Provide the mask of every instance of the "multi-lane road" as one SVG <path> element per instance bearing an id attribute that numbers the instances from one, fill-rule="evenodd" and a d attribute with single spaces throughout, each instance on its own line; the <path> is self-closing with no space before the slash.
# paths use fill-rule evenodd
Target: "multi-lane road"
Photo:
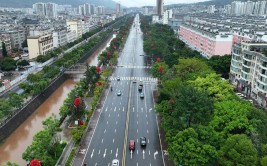
<path id="1" fill-rule="evenodd" d="M 91 166 L 111 166 L 112 159 L 118 159 L 120 162 L 120 166 L 165 166 L 162 157 L 161 146 L 158 133 L 158 128 L 152 94 L 154 89 L 156 86 L 156 79 L 152 78 L 149 71 L 150 69 L 145 66 L 144 56 L 139 56 L 144 54 L 143 49 L 143 43 L 142 34 L 140 27 L 139 15 L 136 15 L 127 40 L 118 60 L 118 66 L 115 70 L 110 80 L 113 91 L 109 91 L 107 95 L 94 133 L 86 152 L 83 164 L 84 163 Z M 139 80 L 142 80 L 143 84 L 144 99 L 140 99 L 140 93 L 138 90 Z M 147 144 L 145 148 L 141 148 L 139 139 L 143 136 L 147 138 Z M 130 151 L 128 146 L 130 140 L 135 140 L 136 146 L 134 151 Z M 117 91 L 121 91 L 121 96 L 117 96 Z M 136 83 L 134 83 L 134 79 L 138 79 Z M 121 77 L 118 82 L 117 77 Z"/>

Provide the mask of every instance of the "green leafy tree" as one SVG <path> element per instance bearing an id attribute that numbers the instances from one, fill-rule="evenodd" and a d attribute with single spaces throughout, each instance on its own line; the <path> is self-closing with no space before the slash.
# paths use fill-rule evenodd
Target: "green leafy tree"
<path id="1" fill-rule="evenodd" d="M 252 125 L 250 123 L 248 117 L 249 112 L 251 108 L 251 107 L 248 103 L 237 101 L 239 100 L 228 100 L 224 101 L 215 103 L 214 110 L 214 116 L 210 124 L 217 132 L 221 132 L 224 136 L 226 138 L 231 134 L 247 134 L 251 133 L 254 129 Z"/>
<path id="2" fill-rule="evenodd" d="M 42 79 L 42 75 L 40 74 L 29 74 L 27 77 L 27 81 L 32 82 L 30 83 L 34 83 L 40 81 Z"/>
<path id="3" fill-rule="evenodd" d="M 196 58 L 191 58 L 193 59 L 179 59 L 179 63 L 178 65 L 174 65 L 175 69 L 175 75 L 179 77 L 182 81 L 189 80 L 194 80 L 198 77 L 205 77 L 206 75 L 214 72 L 205 62 L 201 60 Z"/>
<path id="4" fill-rule="evenodd" d="M 10 162 L 9 160 L 5 165 L 2 166 L 20 166 L 18 164 Z"/>
<path id="5" fill-rule="evenodd" d="M 194 88 L 195 87 L 189 86 L 185 86 L 184 84 L 184 86 L 180 88 L 178 93 L 175 99 L 174 110 L 173 108 L 171 115 L 175 118 L 176 116 L 176 119 L 173 119 L 173 124 L 176 126 L 184 127 L 185 128 L 194 126 L 200 124 L 207 124 L 210 120 L 213 113 L 213 101 L 208 95 L 205 91 L 199 91 Z M 177 118 L 179 117 L 179 121 Z"/>
<path id="6" fill-rule="evenodd" d="M 8 101 L 7 101 L 2 98 L 0 98 L 0 119 L 4 117 L 10 113 L 12 108 L 12 104 L 11 106 Z"/>
<path id="7" fill-rule="evenodd" d="M 247 136 L 243 134 L 238 134 L 236 135 L 230 136 L 222 146 L 220 150 L 219 151 L 219 159 L 218 161 L 220 165 L 225 166 L 248 165 L 258 165 L 258 161 L 257 152 L 256 148 L 254 147 L 251 140 L 249 140 Z"/>
<path id="8" fill-rule="evenodd" d="M 162 62 L 156 62 L 158 63 L 154 63 L 151 69 L 151 74 L 152 72 L 153 77 L 157 77 L 160 78 L 164 76 L 167 72 L 169 67 L 168 66 L 166 63 Z M 161 65 L 163 70 L 161 72 L 160 69 Z"/>
<path id="9" fill-rule="evenodd" d="M 169 144 L 168 149 L 169 154 L 171 158 L 179 164 L 180 164 L 184 166 L 193 166 L 206 165 L 211 163 L 217 159 L 218 154 L 216 148 L 208 144 L 204 144 L 199 141 L 198 136 L 198 135 L 193 128 L 189 128 L 180 132 L 174 137 L 172 142 Z"/>
<path id="10" fill-rule="evenodd" d="M 3 41 L 2 43 L 2 54 L 5 58 L 6 57 L 8 56 L 7 52 L 6 45 Z"/>
<path id="11" fill-rule="evenodd" d="M 30 65 L 28 61 L 24 59 L 23 59 L 17 62 L 18 67 L 19 66 L 29 66 Z"/>
<path id="12" fill-rule="evenodd" d="M 193 86 L 199 90 L 202 90 L 207 91 L 210 96 L 216 101 L 220 101 L 225 100 L 231 98 L 233 98 L 233 92 L 232 87 L 227 81 L 221 80 L 220 76 L 215 74 L 216 73 L 211 73 L 213 74 L 209 74 L 205 77 L 199 77 L 195 80 L 189 82 L 193 85 Z"/>
<path id="13" fill-rule="evenodd" d="M 17 108 L 18 109 L 22 108 L 24 100 L 22 95 L 20 95 L 14 92 L 13 92 L 9 94 L 8 102 L 13 108 Z"/>
<path id="14" fill-rule="evenodd" d="M 267 156 L 266 155 L 265 157 L 261 158 L 261 162 L 260 160 L 261 166 L 266 166 L 267 164 Z"/>
<path id="15" fill-rule="evenodd" d="M 1 70 L 5 71 L 9 71 L 17 69 L 16 68 L 16 61 L 14 59 L 10 58 L 5 58 L 1 61 L 0 62 L 0 66 Z"/>
<path id="16" fill-rule="evenodd" d="M 212 56 L 208 61 L 208 65 L 212 67 L 213 69 L 214 70 L 215 70 L 217 74 L 219 74 L 224 78 L 228 79 L 229 77 L 231 62 L 231 55 L 225 55 L 223 56 Z"/>

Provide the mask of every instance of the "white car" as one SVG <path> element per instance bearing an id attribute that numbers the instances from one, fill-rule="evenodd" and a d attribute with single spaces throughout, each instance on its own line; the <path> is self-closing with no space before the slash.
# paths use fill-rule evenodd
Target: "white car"
<path id="1" fill-rule="evenodd" d="M 118 159 L 114 159 L 112 162 L 112 166 L 119 166 L 119 160 Z"/>

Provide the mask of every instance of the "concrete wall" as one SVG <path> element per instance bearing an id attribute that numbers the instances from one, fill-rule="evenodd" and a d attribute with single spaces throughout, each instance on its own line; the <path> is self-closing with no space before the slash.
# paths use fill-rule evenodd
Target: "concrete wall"
<path id="1" fill-rule="evenodd" d="M 11 118 L 4 124 L 0 128 L 0 141 L 4 140 L 6 138 L 30 116 L 46 99 L 64 82 L 67 78 L 64 74 L 62 74 L 50 84 L 50 86 L 45 89 L 42 93 L 38 95 L 34 98 L 25 106 L 15 114 L 11 116 L 14 116 Z"/>
<path id="2" fill-rule="evenodd" d="M 12 118 L 8 119 L 6 123 L 1 125 L 0 123 L 0 142 L 5 139 L 30 116 L 46 99 L 50 97 L 50 96 L 63 82 L 67 80 L 68 76 L 69 75 L 62 74 L 51 83 L 42 93 L 38 95 L 34 98 L 25 106 L 20 110 L 16 111 L 17 113 L 13 115 L 12 114 Z M 82 63 L 86 61 L 101 45 L 113 35 L 112 31 L 110 34 L 95 46 L 90 50 L 84 54 L 78 62 L 78 63 Z"/>

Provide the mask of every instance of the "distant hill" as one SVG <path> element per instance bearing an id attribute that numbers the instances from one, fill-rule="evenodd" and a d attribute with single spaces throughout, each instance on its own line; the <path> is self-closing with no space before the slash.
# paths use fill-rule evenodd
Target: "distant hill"
<path id="1" fill-rule="evenodd" d="M 68 4 L 74 6 L 72 7 L 76 7 L 79 5 L 87 3 L 94 4 L 100 6 L 104 6 L 108 8 L 115 8 L 116 3 L 112 0 L 0 0 L 0 7 L 6 7 L 23 8 L 31 8 L 34 3 L 41 2 L 51 2 L 62 5 L 64 4 Z"/>
<path id="2" fill-rule="evenodd" d="M 230 4 L 234 1 L 243 1 L 244 2 L 249 0 L 211 0 L 212 1 L 200 2 L 195 4 L 204 5 L 208 5 L 223 6 L 229 4 Z M 255 1 L 253 2 L 258 1 L 260 0 L 258 0 L 250 0 L 251 1 Z"/>

